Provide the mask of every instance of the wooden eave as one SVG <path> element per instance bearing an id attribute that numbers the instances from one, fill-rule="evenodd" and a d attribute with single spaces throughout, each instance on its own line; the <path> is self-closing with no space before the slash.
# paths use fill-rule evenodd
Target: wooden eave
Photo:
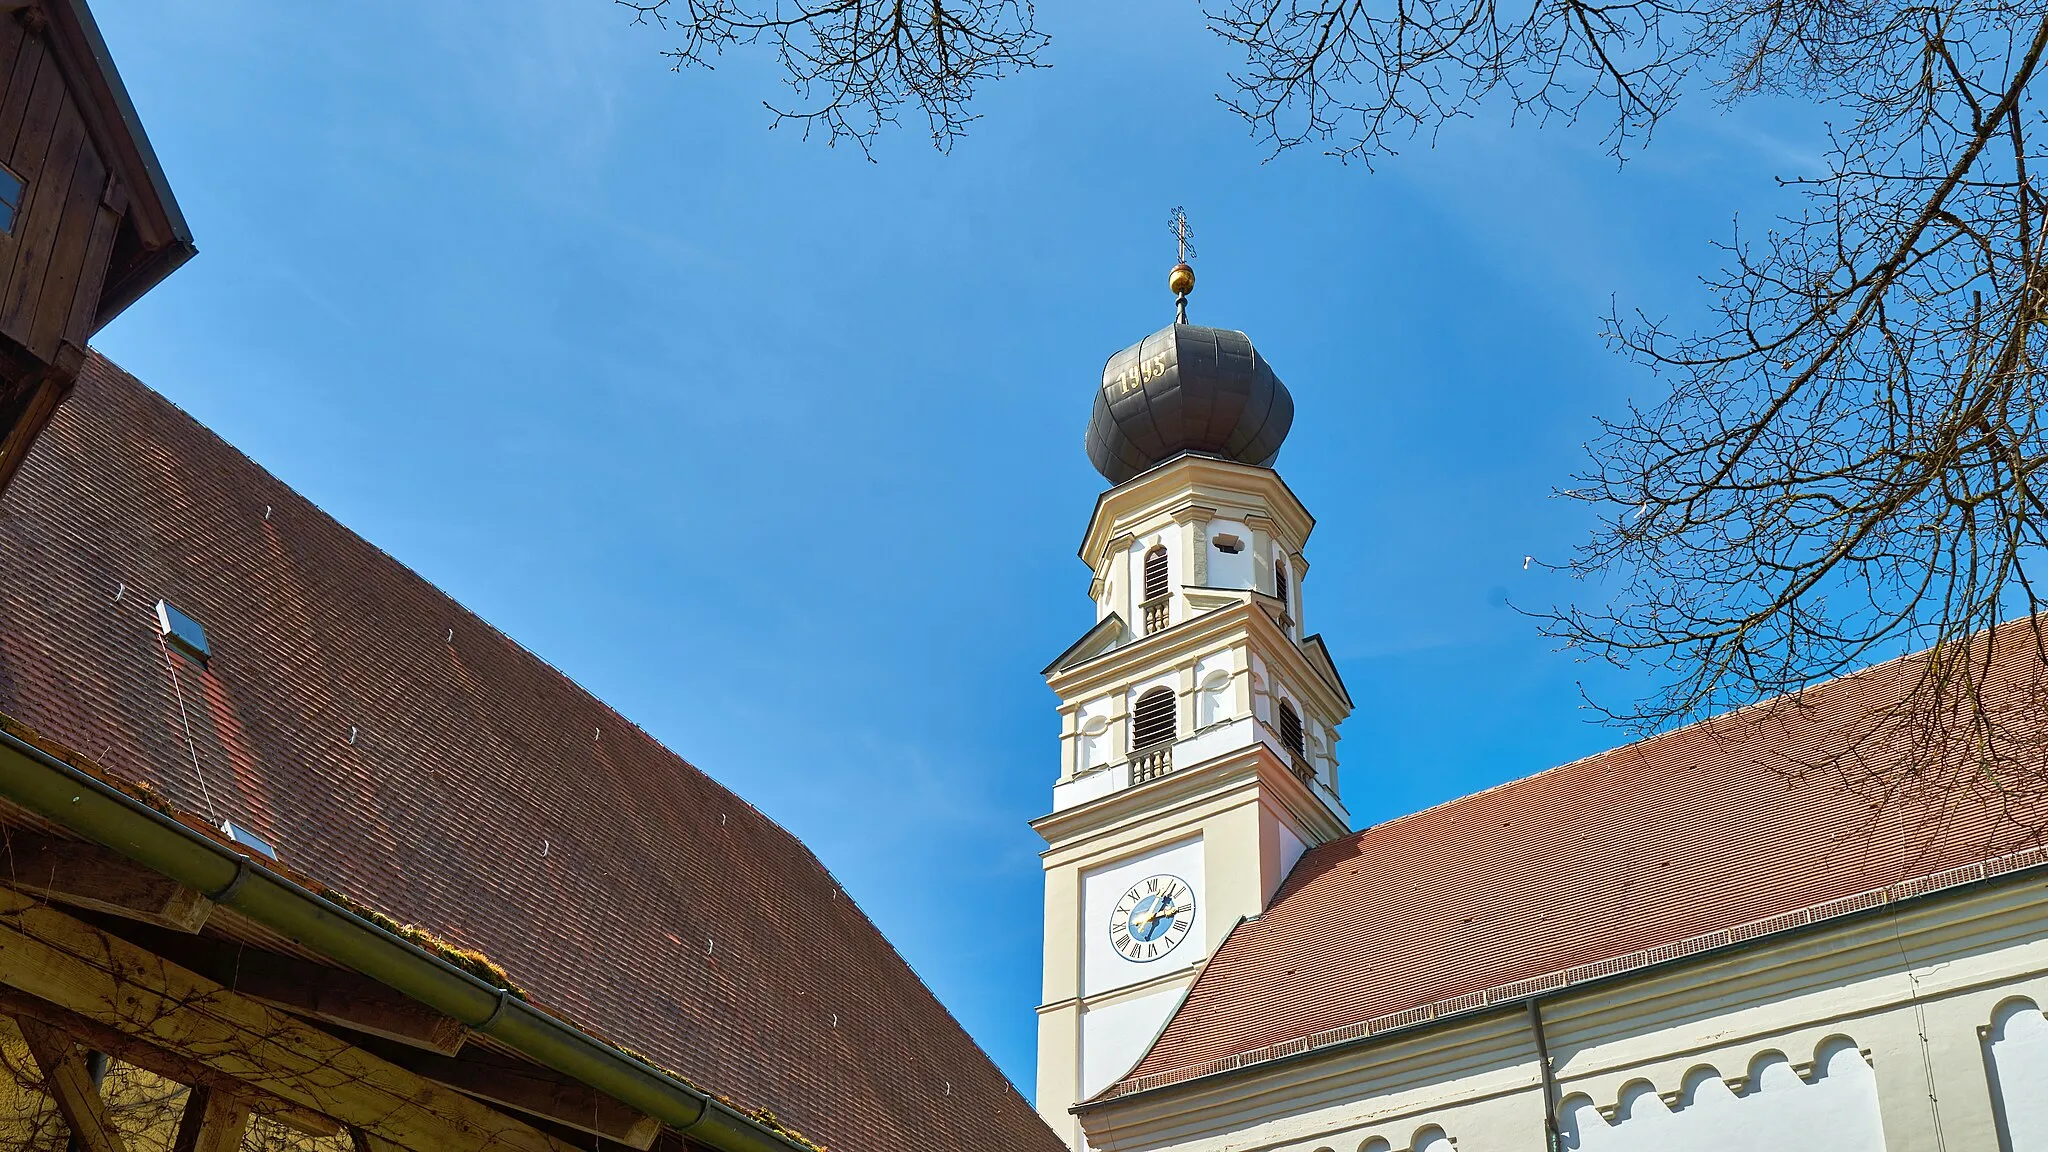
<path id="1" fill-rule="evenodd" d="M 48 50 L 54 55 L 92 141 L 120 180 L 128 195 L 127 221 L 141 244 L 124 262 L 108 268 L 92 328 L 96 332 L 196 253 L 191 232 L 103 38 L 85 0 L 43 0 L 38 4 L 20 4 L 15 15 L 32 10 L 45 14 Z"/>

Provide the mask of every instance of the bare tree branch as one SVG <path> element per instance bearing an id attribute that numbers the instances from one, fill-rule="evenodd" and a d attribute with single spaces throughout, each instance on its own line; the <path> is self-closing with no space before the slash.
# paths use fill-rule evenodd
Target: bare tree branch
<path id="1" fill-rule="evenodd" d="M 967 110 L 978 85 L 1024 69 L 1046 66 L 1038 59 L 1048 40 L 1037 28 L 1030 0 L 614 0 L 641 21 L 681 35 L 681 44 L 665 53 L 677 68 L 710 67 L 730 46 L 772 44 L 795 100 L 790 104 L 766 103 L 775 127 L 787 122 L 801 123 L 806 138 L 815 127 L 824 131 L 828 144 L 851 141 L 872 161 L 872 146 L 884 127 L 895 124 L 906 103 L 922 114 L 935 146 L 947 151 L 976 117 Z"/>

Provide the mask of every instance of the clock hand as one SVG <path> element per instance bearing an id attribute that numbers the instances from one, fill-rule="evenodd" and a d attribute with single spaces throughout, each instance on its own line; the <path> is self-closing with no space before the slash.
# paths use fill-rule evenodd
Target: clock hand
<path id="1" fill-rule="evenodd" d="M 1177 916 L 1179 909 L 1166 897 L 1158 897 L 1152 910 L 1145 915 L 1145 928 L 1149 929 L 1159 918 Z"/>

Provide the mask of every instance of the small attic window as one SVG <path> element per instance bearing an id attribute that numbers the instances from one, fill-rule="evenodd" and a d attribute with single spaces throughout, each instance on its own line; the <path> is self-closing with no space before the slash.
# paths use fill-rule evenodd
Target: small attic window
<path id="1" fill-rule="evenodd" d="M 1232 534 L 1218 534 L 1212 538 L 1212 542 L 1218 551 L 1228 554 L 1240 554 L 1243 549 L 1243 542 L 1241 538 Z"/>
<path id="2" fill-rule="evenodd" d="M 220 825 L 221 832 L 230 840 L 274 861 L 278 859 L 277 851 L 271 843 L 261 836 L 231 819 L 223 819 Z"/>
<path id="3" fill-rule="evenodd" d="M 11 232 L 25 192 L 25 182 L 5 165 L 0 165 L 0 233 Z"/>
<path id="4" fill-rule="evenodd" d="M 210 658 L 210 647 L 204 628 L 199 622 L 166 601 L 159 600 L 156 606 L 160 632 L 168 644 L 203 664 Z"/>

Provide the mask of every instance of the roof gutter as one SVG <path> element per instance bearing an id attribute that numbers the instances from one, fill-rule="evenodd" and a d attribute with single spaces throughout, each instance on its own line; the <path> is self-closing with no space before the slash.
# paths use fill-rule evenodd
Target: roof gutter
<path id="1" fill-rule="evenodd" d="M 667 1073 L 548 1014 L 396 936 L 6 731 L 0 731 L 0 795 L 107 847 L 421 1003 L 507 1045 L 543 1065 L 605 1093 L 719 1152 L 814 1152 Z"/>

